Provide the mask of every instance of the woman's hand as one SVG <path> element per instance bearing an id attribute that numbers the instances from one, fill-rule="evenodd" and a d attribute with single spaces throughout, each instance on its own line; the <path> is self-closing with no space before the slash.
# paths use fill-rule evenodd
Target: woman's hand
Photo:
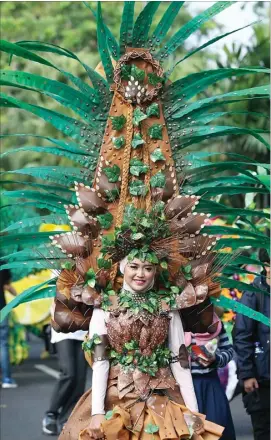
<path id="1" fill-rule="evenodd" d="M 105 419 L 105 416 L 102 414 L 92 415 L 91 420 L 88 429 L 88 431 L 91 437 L 95 439 L 102 439 L 104 438 L 104 434 L 101 428 L 101 425 Z"/>

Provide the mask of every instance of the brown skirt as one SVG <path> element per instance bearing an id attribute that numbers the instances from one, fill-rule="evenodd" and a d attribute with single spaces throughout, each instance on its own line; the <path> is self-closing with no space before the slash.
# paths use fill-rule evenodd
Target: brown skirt
<path id="1" fill-rule="evenodd" d="M 185 420 L 187 417 L 191 420 L 195 419 L 195 429 L 198 422 L 202 423 L 205 430 L 203 434 L 193 434 L 192 440 L 218 440 L 221 436 L 224 428 L 206 420 L 204 415 L 191 413 L 185 406 L 170 400 L 167 396 L 153 395 L 145 402 L 137 401 L 137 397 L 134 393 L 130 393 L 117 402 L 115 398 L 111 399 L 107 394 L 106 405 L 106 410 L 114 409 L 112 418 L 103 422 L 102 427 L 106 440 L 166 440 L 170 439 L 175 440 L 189 438 L 189 430 Z M 88 428 L 91 416 L 91 389 L 80 398 L 64 428 L 60 435 L 58 440 L 92 440 Z M 146 429 L 149 424 L 155 425 L 159 427 L 159 432 L 152 434 L 147 433 Z"/>

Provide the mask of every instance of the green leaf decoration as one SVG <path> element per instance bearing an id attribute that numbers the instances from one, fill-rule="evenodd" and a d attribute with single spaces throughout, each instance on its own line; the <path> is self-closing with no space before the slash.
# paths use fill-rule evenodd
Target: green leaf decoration
<path id="1" fill-rule="evenodd" d="M 63 263 L 62 262 L 61 266 L 63 269 L 70 270 L 73 268 L 74 264 L 72 262 L 68 261 L 67 261 Z"/>
<path id="2" fill-rule="evenodd" d="M 211 302 L 216 305 L 233 311 L 244 315 L 255 320 L 264 324 L 270 327 L 270 320 L 268 317 L 261 313 L 256 311 L 245 305 L 241 303 L 225 297 L 223 296 L 218 297 L 220 298 L 215 298 L 211 297 Z"/>
<path id="3" fill-rule="evenodd" d="M 166 184 L 166 177 L 160 170 L 159 172 L 152 176 L 150 180 L 150 184 L 152 188 L 164 188 Z"/>
<path id="4" fill-rule="evenodd" d="M 99 215 L 97 215 L 97 220 L 98 220 L 100 224 L 103 229 L 109 229 L 111 227 L 113 220 L 113 215 L 109 212 L 107 212 L 107 213 Z"/>
<path id="5" fill-rule="evenodd" d="M 132 142 L 131 143 L 132 148 L 136 149 L 138 147 L 144 144 L 145 142 L 139 133 L 136 133 L 133 138 Z"/>
<path id="6" fill-rule="evenodd" d="M 135 241 L 145 238 L 145 235 L 141 233 L 134 233 L 134 235 L 133 233 L 131 237 L 133 241 L 134 239 Z"/>
<path id="7" fill-rule="evenodd" d="M 107 167 L 103 168 L 103 172 L 105 173 L 107 177 L 109 182 L 114 183 L 118 181 L 120 176 L 120 167 L 115 164 L 111 167 Z"/>
<path id="8" fill-rule="evenodd" d="M 160 264 L 161 267 L 166 270 L 168 267 L 168 265 L 166 261 L 162 261 Z"/>
<path id="9" fill-rule="evenodd" d="M 111 202 L 115 201 L 119 196 L 119 193 L 118 189 L 114 189 L 110 190 L 107 190 L 105 191 L 106 195 L 108 201 Z"/>
<path id="10" fill-rule="evenodd" d="M 159 76 L 154 73 L 149 73 L 147 74 L 148 78 L 148 81 L 151 85 L 156 86 L 157 84 L 165 82 L 163 78 Z"/>
<path id="11" fill-rule="evenodd" d="M 181 269 L 183 275 L 186 280 L 191 280 L 192 278 L 192 266 L 190 265 L 185 265 L 187 266 L 182 266 Z"/>
<path id="12" fill-rule="evenodd" d="M 124 115 L 119 115 L 121 116 L 110 116 L 110 118 L 112 122 L 112 126 L 114 130 L 119 131 L 123 128 L 126 123 L 126 119 Z"/>
<path id="13" fill-rule="evenodd" d="M 165 157 L 162 152 L 160 148 L 155 149 L 151 154 L 150 157 L 153 163 L 154 162 L 160 161 L 164 161 L 166 160 Z"/>
<path id="14" fill-rule="evenodd" d="M 146 108 L 146 113 L 148 117 L 154 116 L 156 117 L 160 117 L 160 109 L 158 103 L 152 103 L 151 105 Z"/>
<path id="15" fill-rule="evenodd" d="M 148 190 L 144 183 L 140 180 L 134 180 L 134 181 L 130 183 L 129 188 L 130 194 L 135 196 L 139 196 L 141 195 L 145 196 L 147 194 Z"/>
<path id="16" fill-rule="evenodd" d="M 139 176 L 140 174 L 145 173 L 147 172 L 149 168 L 148 165 L 146 165 L 140 160 L 136 158 L 132 158 L 130 162 L 130 173 L 135 176 Z"/>
<path id="17" fill-rule="evenodd" d="M 134 79 L 138 81 L 143 82 L 145 78 L 145 71 L 139 68 L 135 65 L 133 64 L 131 67 L 131 76 L 135 78 Z"/>
<path id="18" fill-rule="evenodd" d="M 106 269 L 106 270 L 111 268 L 112 266 L 112 262 L 111 260 L 107 260 L 103 258 L 98 258 L 97 260 L 98 268 L 101 269 Z"/>
<path id="19" fill-rule="evenodd" d="M 54 278 L 29 288 L 17 296 L 1 310 L 1 315 L 0 322 L 2 322 L 10 312 L 12 309 L 25 302 L 28 302 L 39 299 L 55 297 L 56 293 L 56 289 L 55 282 L 57 278 Z"/>
<path id="20" fill-rule="evenodd" d="M 161 124 L 153 124 L 148 130 L 148 135 L 149 135 L 151 139 L 158 139 L 162 140 L 163 139 L 162 132 L 163 128 Z"/>
<path id="21" fill-rule="evenodd" d="M 131 45 L 132 39 L 134 12 L 135 2 L 133 1 L 125 1 L 124 5 L 123 10 L 122 18 L 120 28 L 120 54 L 124 54 L 125 52 L 126 47 Z"/>
<path id="22" fill-rule="evenodd" d="M 123 148 L 121 147 L 125 146 L 126 140 L 125 142 L 125 138 L 124 136 L 121 136 L 117 137 L 112 137 L 111 139 L 115 148 L 118 149 Z"/>
<path id="23" fill-rule="evenodd" d="M 144 430 L 147 434 L 153 434 L 158 432 L 159 431 L 159 427 L 157 425 L 150 423 L 149 423 Z"/>
<path id="24" fill-rule="evenodd" d="M 108 420 L 112 419 L 114 412 L 113 410 L 109 410 L 111 411 L 107 411 L 107 413 L 105 415 L 105 419 Z"/>
<path id="25" fill-rule="evenodd" d="M 136 107 L 136 108 L 133 113 L 133 125 L 138 126 L 139 126 L 141 121 L 145 120 L 147 117 L 147 115 L 143 113 L 139 107 Z"/>
<path id="26" fill-rule="evenodd" d="M 131 75 L 131 65 L 125 64 L 121 67 L 121 78 L 124 80 L 129 80 Z"/>
<path id="27" fill-rule="evenodd" d="M 92 268 L 88 270 L 85 275 L 85 284 L 91 287 L 92 288 L 94 288 L 96 283 L 96 274 L 95 272 Z"/>

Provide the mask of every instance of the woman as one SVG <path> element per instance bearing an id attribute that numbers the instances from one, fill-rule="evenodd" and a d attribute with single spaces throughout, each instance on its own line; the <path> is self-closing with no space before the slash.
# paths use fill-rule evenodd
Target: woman
<path id="1" fill-rule="evenodd" d="M 184 345 L 184 335 L 181 321 L 178 311 L 165 312 L 154 288 L 157 269 L 156 265 L 138 258 L 126 258 L 120 262 L 120 271 L 124 274 L 123 287 L 118 297 L 118 304 L 109 311 L 105 311 L 101 308 L 95 308 L 90 324 L 89 337 L 93 347 L 91 353 L 93 365 L 92 392 L 87 392 L 78 403 L 60 436 L 60 440 L 81 440 L 105 438 L 111 439 L 150 438 L 188 438 L 194 433 L 193 439 L 218 439 L 224 428 L 205 421 L 203 416 L 197 414 L 198 408 Z"/>

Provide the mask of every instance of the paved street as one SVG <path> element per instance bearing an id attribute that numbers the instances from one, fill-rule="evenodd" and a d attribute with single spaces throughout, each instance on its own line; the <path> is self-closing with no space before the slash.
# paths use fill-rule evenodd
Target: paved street
<path id="1" fill-rule="evenodd" d="M 1 417 L 0 440 L 44 440 L 48 438 L 56 439 L 56 437 L 48 437 L 43 435 L 41 431 L 41 421 L 47 408 L 54 384 L 55 379 L 52 375 L 57 375 L 57 362 L 55 357 L 47 360 L 40 360 L 39 355 L 42 347 L 38 339 L 32 337 L 30 358 L 23 365 L 15 367 L 13 376 L 19 384 L 18 389 L 5 390 L 1 390 Z M 231 405 L 237 436 L 237 440 L 253 440 L 251 429 L 250 420 L 244 411 L 241 399 L 238 397 L 234 399 Z M 91 377 L 89 372 L 87 383 L 88 388 L 91 383 Z"/>

